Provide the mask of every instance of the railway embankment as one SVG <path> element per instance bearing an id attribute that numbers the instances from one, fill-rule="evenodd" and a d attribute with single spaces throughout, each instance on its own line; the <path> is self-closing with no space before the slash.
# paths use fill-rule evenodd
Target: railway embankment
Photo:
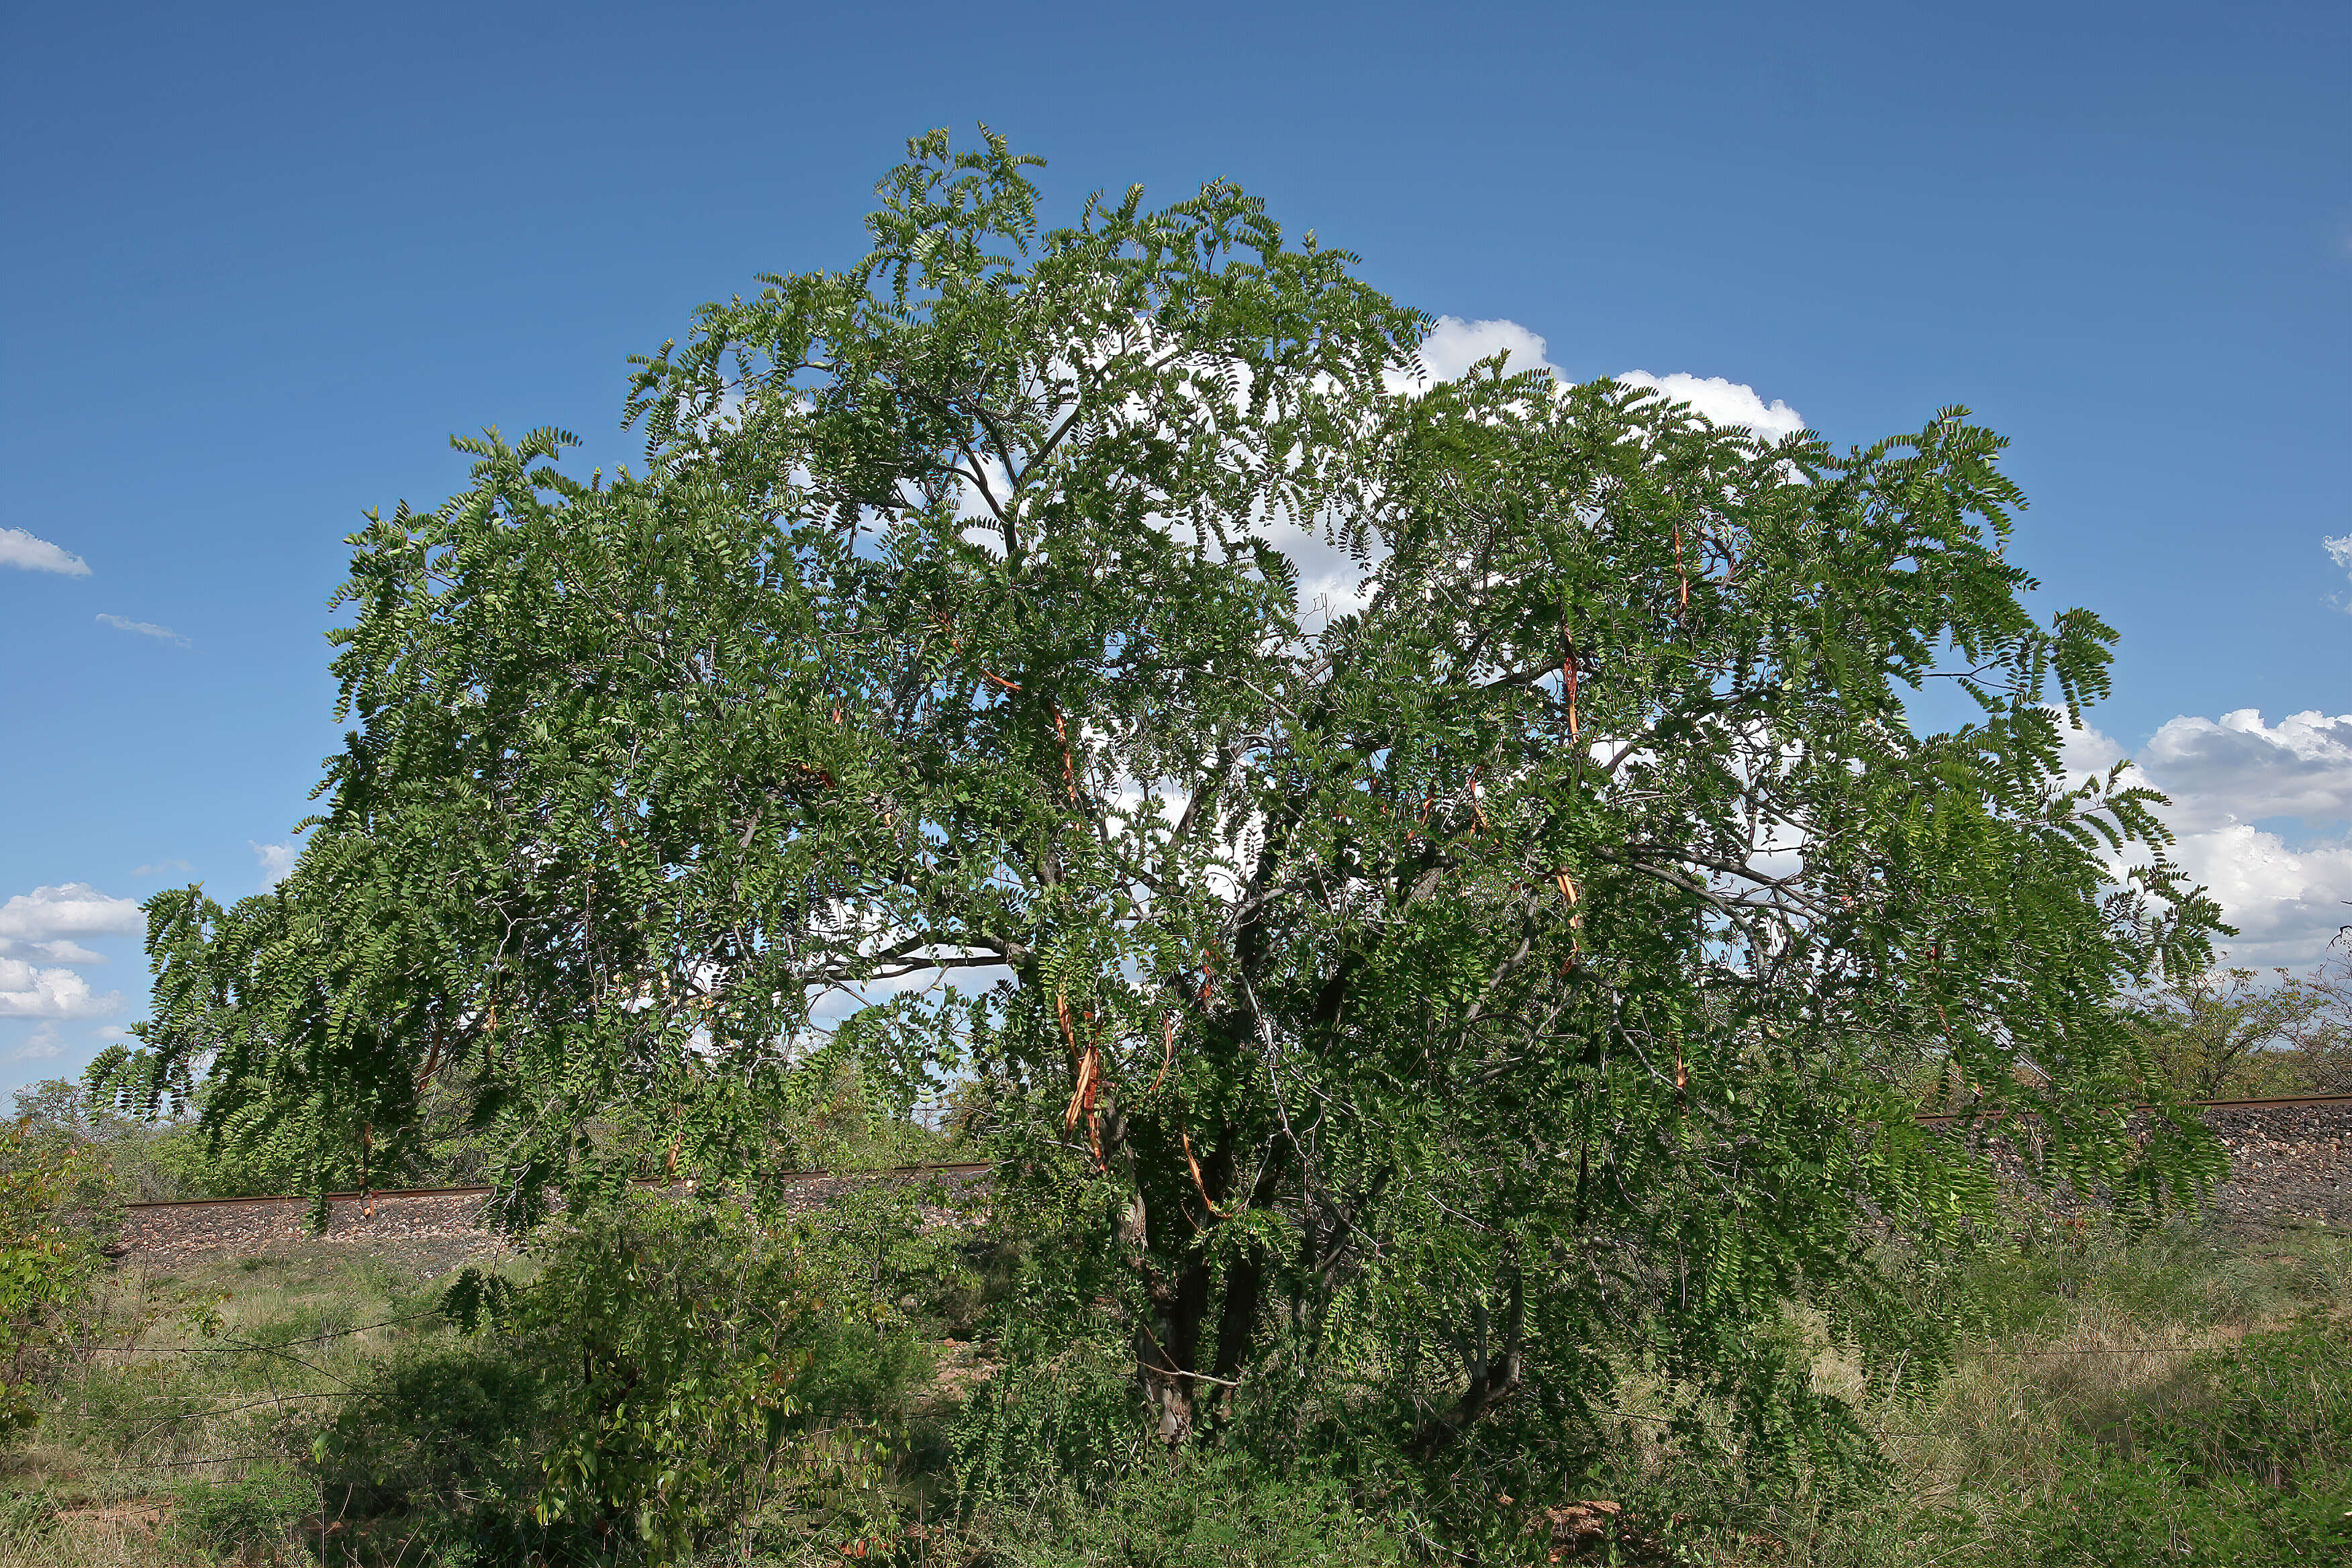
<path id="1" fill-rule="evenodd" d="M 2278 1225 L 2317 1224 L 2352 1231 L 2352 1096 L 2207 1108 L 2204 1115 L 2231 1156 L 2230 1176 L 2214 1194 L 2212 1207 L 2218 1217 L 2241 1223 Z"/>
<path id="2" fill-rule="evenodd" d="M 371 1255 L 423 1276 L 437 1275 L 467 1263 L 487 1263 L 515 1255 L 515 1239 L 485 1211 L 494 1189 L 478 1186 L 331 1194 L 324 1231 L 312 1230 L 313 1200 L 307 1196 L 271 1196 L 129 1205 L 117 1249 L 120 1258 L 152 1270 L 168 1270 L 225 1256 L 258 1255 L 298 1246 Z M 783 1198 L 792 1212 L 818 1211 L 877 1183 L 913 1189 L 925 1226 L 950 1221 L 955 1194 L 986 1178 L 986 1164 L 961 1163 L 852 1173 L 803 1173 L 785 1179 Z"/>
<path id="3" fill-rule="evenodd" d="M 513 1254 L 513 1239 L 483 1212 L 491 1189 L 469 1187 L 333 1195 L 325 1231 L 312 1234 L 309 1197 L 267 1197 L 129 1205 L 121 1247 L 122 1256 L 152 1269 L 173 1267 L 219 1255 L 257 1254 L 295 1245 L 352 1249 L 428 1275 Z M 2200 1109 L 2231 1156 L 2231 1173 L 2210 1200 L 2214 1217 L 2235 1224 L 2325 1226 L 2352 1231 L 2352 1095 L 2274 1100 L 2215 1102 Z M 986 1165 L 969 1163 L 865 1173 L 806 1173 L 791 1178 L 785 1191 L 790 1208 L 805 1212 L 827 1207 L 848 1193 L 877 1182 L 933 1184 L 952 1191 L 985 1181 Z"/>

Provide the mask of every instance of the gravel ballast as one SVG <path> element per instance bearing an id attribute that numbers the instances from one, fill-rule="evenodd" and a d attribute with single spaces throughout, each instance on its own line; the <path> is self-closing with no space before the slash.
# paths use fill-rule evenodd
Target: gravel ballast
<path id="1" fill-rule="evenodd" d="M 429 1274 L 514 1255 L 513 1238 L 485 1221 L 483 1193 L 466 1191 L 336 1198 L 323 1236 L 310 1234 L 309 1198 L 261 1198 L 194 1205 L 133 1206 L 126 1216 L 121 1253 L 152 1270 L 165 1270 L 216 1255 L 251 1255 L 295 1245 L 352 1249 Z M 2231 1223 L 2352 1229 L 2352 1102 L 2242 1109 L 2210 1108 L 2203 1113 L 2231 1155 L 2231 1175 L 2212 1194 L 2214 1217 Z M 872 1180 L 940 1182 L 958 1189 L 985 1179 L 976 1168 L 933 1173 L 818 1177 L 796 1183 L 786 1202 L 794 1213 L 818 1210 Z M 936 1199 L 923 1205 L 926 1223 L 954 1223 Z"/>
<path id="2" fill-rule="evenodd" d="M 2246 1110 L 2208 1109 L 2205 1118 L 2231 1153 L 2231 1176 L 2215 1193 L 2211 1207 L 2218 1217 L 2236 1222 L 2272 1225 L 2323 1224 L 2332 1228 L 2352 1228 L 2352 1102 Z"/>
<path id="3" fill-rule="evenodd" d="M 257 1255 L 292 1247 L 345 1249 L 396 1264 L 429 1278 L 469 1263 L 484 1263 L 516 1255 L 515 1239 L 486 1218 L 484 1191 L 469 1190 L 337 1195 L 330 1204 L 329 1225 L 321 1235 L 310 1231 L 311 1199 L 305 1197 L 275 1197 L 129 1206 L 118 1250 L 121 1260 L 164 1273 L 208 1258 Z M 981 1167 L 950 1167 L 937 1171 L 813 1176 L 793 1181 L 783 1196 L 789 1213 L 819 1211 L 875 1181 L 921 1184 L 919 1201 L 924 1228 L 960 1222 L 954 1194 L 985 1178 Z"/>

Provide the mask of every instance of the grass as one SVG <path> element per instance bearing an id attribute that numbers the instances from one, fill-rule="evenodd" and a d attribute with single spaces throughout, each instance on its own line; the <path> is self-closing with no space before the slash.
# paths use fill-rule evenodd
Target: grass
<path id="1" fill-rule="evenodd" d="M 1885 1487 L 1856 1504 L 1784 1495 L 1728 1510 L 1640 1417 L 1665 1414 L 1669 1391 L 1626 1389 L 1627 1438 L 1610 1485 L 1654 1528 L 1681 1511 L 1706 1521 L 1641 1558 L 1738 1568 L 2057 1568 L 2157 1561 L 2249 1564 L 2352 1562 L 2352 1238 L 2319 1228 L 2252 1232 L 2181 1224 L 2137 1237 L 2095 1228 L 2047 1231 L 1973 1269 L 1964 1282 L 1968 1328 L 1951 1372 L 1926 1392 L 1895 1398 L 1867 1389 L 1851 1360 L 1822 1349 L 1813 1363 L 1816 1387 L 1849 1397 L 1892 1465 Z M 309 1245 L 154 1276 L 126 1269 L 110 1282 L 88 1352 L 52 1367 L 54 1399 L 40 1426 L 0 1460 L 0 1562 L 32 1568 L 184 1568 L 233 1563 L 315 1563 L 322 1527 L 305 1468 L 314 1443 L 389 1356 L 453 1345 L 454 1332 L 432 1312 L 439 1289 L 333 1247 Z M 925 1563 L 1227 1563 L 1396 1560 L 1410 1542 L 1352 1511 L 1342 1490 L 1262 1487 L 1231 1457 L 1188 1456 L 1181 1477 L 1141 1464 L 1082 1497 L 1050 1489 L 943 1527 L 933 1511 L 911 1551 Z M 908 1476 L 935 1510 L 947 1499 Z"/>
<path id="2" fill-rule="evenodd" d="M 1816 1370 L 1817 1384 L 1853 1398 L 1895 1470 L 1874 1503 L 1832 1515 L 1788 1510 L 1721 1554 L 1726 1563 L 1899 1568 L 2204 1561 L 2248 1564 L 2352 1561 L 2352 1518 L 2342 1519 L 2341 1556 L 2274 1555 L 2239 1528 L 2293 1492 L 2325 1499 L 2352 1487 L 2352 1238 L 2320 1228 L 2233 1232 L 2184 1222 L 2139 1237 L 2095 1230 L 2045 1238 L 2031 1249 L 1984 1264 L 1969 1282 L 1975 1321 L 1949 1375 L 1924 1398 L 1871 1401 L 1848 1362 L 1824 1354 Z M 2292 1439 L 2298 1431 L 2311 1441 L 2303 1468 L 2248 1465 L 2228 1447 Z M 2335 1356 L 2333 1384 L 2294 1394 L 2284 1386 L 2305 1375 L 2314 1352 Z M 2139 1527 L 2157 1515 L 2175 1515 L 2179 1526 L 2160 1549 L 2150 1549 Z M 2126 1555 L 2100 1555 L 2110 1541 Z"/>
<path id="3" fill-rule="evenodd" d="M 433 1311 L 438 1289 L 337 1246 L 306 1243 L 245 1258 L 222 1258 L 166 1273 L 125 1268 L 108 1280 L 86 1326 L 82 1349 L 51 1365 L 49 1406 L 28 1439 L 0 1454 L 0 1562 L 32 1568 L 315 1560 L 290 1544 L 298 1493 L 315 1502 L 315 1489 L 295 1478 L 316 1439 L 373 1365 L 393 1352 L 445 1339 L 452 1332 Z"/>

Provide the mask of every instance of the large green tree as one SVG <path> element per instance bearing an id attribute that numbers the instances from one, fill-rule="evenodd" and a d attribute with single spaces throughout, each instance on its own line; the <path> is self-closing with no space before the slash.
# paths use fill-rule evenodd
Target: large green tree
<path id="1" fill-rule="evenodd" d="M 1940 1076 L 1990 1109 L 2035 1110 L 2064 1169 L 2147 1197 L 2199 1168 L 2180 1123 L 2134 1149 L 2112 1110 L 2141 1097 L 2118 987 L 2204 966 L 2211 907 L 2178 890 L 2143 793 L 2059 774 L 2061 726 L 2105 687 L 2110 633 L 2083 610 L 2036 620 L 2002 546 L 2021 496 L 1997 467 L 2002 439 L 1945 409 L 1918 432 L 1840 455 L 1809 434 L 1769 442 L 1635 388 L 1484 366 L 1433 385 L 1415 359 L 1425 324 L 1226 184 L 1156 211 L 1134 190 L 1042 233 L 1024 157 L 931 135 L 883 184 L 867 257 L 845 271 L 770 278 L 640 364 L 626 410 L 648 437 L 644 470 L 583 479 L 560 470 L 561 432 L 471 441 L 472 487 L 427 514 L 401 510 L 357 533 L 336 668 L 352 727 L 293 876 L 226 911 L 190 888 L 151 903 L 156 1014 L 126 1072 L 150 1096 L 211 1076 L 208 1115 L 340 1158 L 398 1142 L 427 1082 L 460 1082 L 509 1152 L 515 1191 L 611 1178 L 616 1152 L 740 1176 L 810 1064 L 856 1057 L 871 1083 L 964 1074 L 997 1142 L 1003 1213 L 1065 1227 L 1034 1254 L 1131 1353 L 1160 1432 L 1176 1438 L 1234 1400 L 1370 1379 L 1372 1419 L 1406 1452 L 1433 1453 L 1528 1413 L 1588 1415 L 1620 1346 L 1741 1393 L 1760 1431 L 1805 1394 L 1763 1363 L 1783 1303 L 1810 1293 L 1849 1329 L 1885 1304 L 1867 1241 L 1952 1242 L 1991 1190 L 1970 1146 L 1914 1125 L 1919 1086 Z M 1973 723 L 1923 737 L 1904 705 L 1931 678 L 1975 699 Z M 1352 562 L 1356 591 L 1301 597 L 1307 556 Z M 2109 846 L 2156 842 L 2154 869 L 2117 885 Z"/>
<path id="2" fill-rule="evenodd" d="M 2342 1026 L 2329 1016 L 2337 988 L 2323 972 L 2305 981 L 2279 969 L 2267 983 L 2252 969 L 2233 967 L 2185 976 L 2126 1004 L 2128 1015 L 2158 1078 L 2181 1095 L 2197 1098 L 2307 1092 L 2318 1086 L 2305 1079 L 2325 1061 L 2330 1034 Z"/>

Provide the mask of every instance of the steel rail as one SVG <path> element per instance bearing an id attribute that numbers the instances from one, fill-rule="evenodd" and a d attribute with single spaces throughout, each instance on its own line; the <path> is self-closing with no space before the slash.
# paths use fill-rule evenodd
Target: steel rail
<path id="1" fill-rule="evenodd" d="M 931 1163 L 857 1171 L 812 1171 L 787 1173 L 774 1180 L 800 1185 L 815 1182 L 896 1176 L 912 1178 L 927 1175 L 964 1176 L 981 1174 L 993 1168 L 992 1162 Z M 2316 1106 L 2352 1106 L 2352 1093 L 2221 1100 L 2194 1100 L 2184 1102 L 2189 1108 L 2203 1110 L 2269 1110 Z M 451 1196 L 487 1196 L 498 1190 L 490 1185 L 337 1192 L 327 1194 L 329 1204 Z M 249 1196 L 188 1200 L 146 1201 L 124 1204 L 124 1209 L 140 1211 L 249 1204 L 310 1203 L 312 1198 L 303 1194 L 268 1194 Z M 1976 1119 L 1996 1120 L 2011 1113 L 2005 1110 L 1982 1113 L 1969 1111 L 1916 1114 L 1914 1119 L 1922 1124 L 1939 1125 Z M 635 1184 L 664 1187 L 681 1184 L 646 1180 Z M 2147 1110 L 2157 1108 L 2144 1103 L 2134 1110 Z"/>
<path id="2" fill-rule="evenodd" d="M 982 1173 L 993 1168 L 990 1162 L 937 1163 L 851 1171 L 815 1171 L 787 1173 L 772 1179 L 785 1184 L 803 1184 L 830 1180 L 852 1180 L 887 1177 L 918 1178 L 926 1175 L 970 1175 Z M 497 1188 L 482 1185 L 338 1192 L 325 1194 L 330 1205 L 415 1198 L 490 1195 Z M 310 1204 L 314 1199 L 309 1194 L 265 1194 L 249 1196 L 186 1200 L 164 1200 L 125 1203 L 127 1212 L 240 1205 Z M 687 1184 L 641 1179 L 632 1184 L 665 1188 Z"/>
<path id="3" fill-rule="evenodd" d="M 2202 1110 L 2275 1110 L 2316 1106 L 2352 1106 L 2352 1094 L 2328 1094 L 2223 1100 L 2190 1100 L 2182 1102 L 2186 1108 Z M 1915 1120 L 1923 1124 L 1946 1124 L 1977 1119 L 1996 1120 L 2011 1113 L 2004 1109 L 1987 1112 L 1963 1111 L 1937 1113 L 1916 1113 Z M 2142 1103 L 2132 1108 L 2137 1112 L 2159 1109 L 2153 1104 Z M 2040 1113 L 2028 1110 L 2015 1113 L 2028 1118 Z"/>

